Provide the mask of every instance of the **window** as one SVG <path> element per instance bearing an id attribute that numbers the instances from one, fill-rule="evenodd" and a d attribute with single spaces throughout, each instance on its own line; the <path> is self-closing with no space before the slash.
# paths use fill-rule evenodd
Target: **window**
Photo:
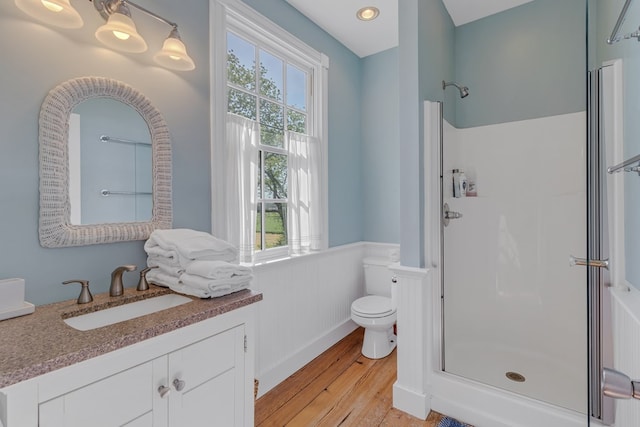
<path id="1" fill-rule="evenodd" d="M 246 179 L 250 179 L 253 192 L 239 191 L 236 197 L 232 185 L 225 189 L 227 196 L 217 211 L 214 199 L 214 216 L 227 216 L 226 225 L 219 222 L 218 229 L 224 228 L 228 240 L 235 244 L 236 234 L 243 235 L 238 243 L 239 248 L 250 252 L 242 261 L 253 261 L 305 252 L 326 246 L 324 234 L 319 229 L 326 229 L 326 196 L 323 192 L 300 190 L 299 185 L 321 188 L 325 188 L 326 175 L 324 163 L 326 147 L 322 136 L 326 135 L 324 91 L 327 58 L 299 41 L 237 0 L 219 0 L 217 11 L 224 16 L 226 26 L 217 32 L 224 40 L 224 70 L 217 69 L 224 77 L 216 79 L 219 94 L 224 86 L 224 109 L 219 109 L 218 114 L 226 117 L 227 132 L 224 138 L 226 144 L 241 144 L 243 148 L 231 151 L 245 157 L 237 161 L 238 166 L 218 162 L 216 166 L 229 172 L 226 181 L 234 181 L 235 177 L 229 175 L 241 174 L 236 180 L 246 189 Z M 230 123 L 238 124 L 238 119 L 228 120 L 228 113 L 246 119 L 246 132 L 227 129 Z M 242 199 L 238 202 L 245 205 L 238 213 L 242 217 L 238 224 L 232 217 L 235 197 Z M 307 227 L 308 218 L 321 218 L 322 226 Z M 228 153 L 230 149 L 214 145 L 213 151 Z M 238 140 L 230 134 L 247 136 L 250 140 Z M 217 160 L 225 158 L 227 162 L 236 162 L 228 156 L 216 156 Z M 306 242 L 312 235 L 316 243 Z M 299 158 L 301 152 L 305 158 L 301 163 Z M 214 217 L 213 228 L 216 233 L 216 222 Z M 232 228 L 240 226 L 240 230 L 234 232 Z M 212 185 L 213 199 L 216 192 Z M 219 51 L 216 58 L 222 59 Z"/>
<path id="2" fill-rule="evenodd" d="M 259 124 L 260 129 L 257 186 L 257 204 L 255 250 L 262 251 L 273 248 L 287 246 L 288 240 L 287 208 L 288 182 L 287 178 L 288 150 L 285 130 L 306 134 L 308 118 L 307 96 L 310 79 L 310 73 L 293 64 L 285 57 L 281 57 L 239 36 L 231 31 L 226 33 L 227 47 L 227 111 L 255 121 Z"/>

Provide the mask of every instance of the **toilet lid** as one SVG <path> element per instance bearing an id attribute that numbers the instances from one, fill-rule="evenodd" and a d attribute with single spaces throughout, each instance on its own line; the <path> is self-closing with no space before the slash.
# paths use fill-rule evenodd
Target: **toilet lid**
<path id="1" fill-rule="evenodd" d="M 370 316 L 383 316 L 391 314 L 395 311 L 392 307 L 392 303 L 390 298 L 376 295 L 371 295 L 360 298 L 353 302 L 352 307 L 353 311 L 360 314 Z"/>

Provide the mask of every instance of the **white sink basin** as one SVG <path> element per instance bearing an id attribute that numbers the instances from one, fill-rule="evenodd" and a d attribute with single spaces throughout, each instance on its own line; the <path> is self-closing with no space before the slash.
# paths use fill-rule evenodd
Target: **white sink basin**
<path id="1" fill-rule="evenodd" d="M 80 331 L 85 331 L 117 323 L 160 311 L 166 309 L 178 306 L 192 301 L 192 299 L 180 295 L 172 294 L 168 294 L 117 306 L 65 319 L 63 320 L 66 324 Z"/>

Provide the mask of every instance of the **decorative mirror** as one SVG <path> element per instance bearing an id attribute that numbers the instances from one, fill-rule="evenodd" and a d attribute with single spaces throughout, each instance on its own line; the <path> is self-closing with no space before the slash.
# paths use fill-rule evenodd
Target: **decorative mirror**
<path id="1" fill-rule="evenodd" d="M 102 77 L 83 77 L 67 81 L 59 85 L 49 93 L 42 104 L 39 121 L 40 197 L 39 236 L 42 247 L 63 247 L 147 239 L 154 229 L 172 227 L 171 169 L 171 148 L 168 128 L 161 114 L 142 93 L 122 82 Z"/>

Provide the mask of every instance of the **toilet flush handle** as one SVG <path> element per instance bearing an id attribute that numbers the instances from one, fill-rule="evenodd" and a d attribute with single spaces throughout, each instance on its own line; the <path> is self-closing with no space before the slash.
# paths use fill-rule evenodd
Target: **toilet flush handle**
<path id="1" fill-rule="evenodd" d="M 392 283 L 397 283 L 397 277 L 395 276 L 394 275 L 391 279 Z"/>

